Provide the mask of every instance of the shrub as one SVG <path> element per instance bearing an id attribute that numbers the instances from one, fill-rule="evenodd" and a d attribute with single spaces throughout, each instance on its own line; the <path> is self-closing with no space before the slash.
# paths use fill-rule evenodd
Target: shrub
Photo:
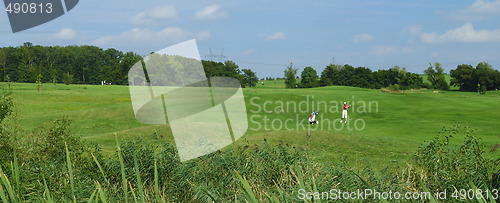
<path id="1" fill-rule="evenodd" d="M 11 96 L 12 92 L 10 86 L 6 87 L 2 85 L 1 89 L 0 98 L 0 167 L 5 168 L 8 162 L 13 159 L 14 147 L 16 139 L 15 133 L 15 124 L 9 123 L 3 121 L 11 115 L 12 115 L 14 106 L 13 102 L 13 98 Z"/>
<path id="2" fill-rule="evenodd" d="M 421 88 L 430 89 L 432 88 L 431 84 L 427 83 L 422 83 L 421 86 Z"/>
<path id="3" fill-rule="evenodd" d="M 397 84 L 392 85 L 392 84 L 388 86 L 387 89 L 391 91 L 399 91 L 400 90 L 400 86 Z"/>
<path id="4" fill-rule="evenodd" d="M 492 160 L 487 160 L 483 155 L 485 149 L 479 137 L 475 135 L 474 131 L 469 126 L 462 127 L 457 122 L 451 129 L 443 128 L 441 132 L 433 139 L 429 141 L 418 149 L 416 156 L 416 165 L 423 170 L 422 177 L 430 188 L 434 188 L 444 192 L 444 188 L 451 192 L 455 188 L 469 188 L 469 182 L 478 185 L 483 185 L 492 186 L 492 177 L 494 166 Z M 460 147 L 454 146 L 449 142 L 455 137 L 461 136 L 462 133 L 465 139 Z"/>
<path id="5" fill-rule="evenodd" d="M 0 94 L 0 123 L 8 116 L 12 114 L 12 108 L 14 107 L 13 98 L 11 97 L 12 91 L 9 84 L 8 88 L 2 85 L 1 89 L 2 91 Z"/>

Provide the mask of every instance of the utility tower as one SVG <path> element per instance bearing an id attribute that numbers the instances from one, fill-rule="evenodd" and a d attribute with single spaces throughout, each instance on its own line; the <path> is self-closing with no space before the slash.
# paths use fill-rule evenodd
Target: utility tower
<path id="1" fill-rule="evenodd" d="M 227 60 L 228 58 L 227 56 L 223 55 L 224 49 L 222 49 L 220 54 L 214 54 L 211 49 L 210 47 L 209 50 L 210 54 L 205 56 L 206 59 L 213 61 L 219 62 L 223 62 Z"/>

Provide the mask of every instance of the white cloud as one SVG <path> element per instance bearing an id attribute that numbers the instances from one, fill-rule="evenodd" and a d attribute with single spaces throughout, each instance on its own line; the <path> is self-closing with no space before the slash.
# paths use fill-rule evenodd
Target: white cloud
<path id="1" fill-rule="evenodd" d="M 487 18 L 489 16 L 495 15 L 499 15 L 500 13 L 500 0 L 495 0 L 491 1 L 487 0 L 476 0 L 471 5 L 464 9 L 453 12 L 448 15 L 448 18 L 456 20 L 468 20 L 466 21 L 475 20 L 479 20 Z"/>
<path id="2" fill-rule="evenodd" d="M 420 36 L 422 41 L 428 43 L 434 43 L 457 42 L 500 42 L 500 29 L 492 30 L 475 30 L 471 23 L 467 23 L 462 26 L 458 28 L 452 29 L 442 34 L 439 34 L 435 32 L 428 33 L 424 33 Z"/>
<path id="3" fill-rule="evenodd" d="M 60 40 L 70 40 L 74 39 L 76 35 L 76 31 L 70 28 L 62 28 L 61 30 L 53 35 L 56 38 Z"/>
<path id="4" fill-rule="evenodd" d="M 101 46 L 120 45 L 138 45 L 142 46 L 162 44 L 171 43 L 176 43 L 195 38 L 196 40 L 200 41 L 208 39 L 211 35 L 209 31 L 203 31 L 196 33 L 177 27 L 168 27 L 158 31 L 156 31 L 146 28 L 135 28 L 115 36 L 103 36 L 96 40 L 92 41 L 92 45 L 93 44 Z"/>
<path id="5" fill-rule="evenodd" d="M 412 35 L 420 35 L 422 32 L 423 27 L 424 26 L 416 24 L 418 25 L 411 25 L 406 27 L 403 31 L 403 33 L 408 33 Z"/>
<path id="6" fill-rule="evenodd" d="M 164 20 L 173 19 L 178 19 L 178 15 L 176 10 L 174 6 L 168 5 L 163 5 L 165 6 L 161 6 L 146 10 L 142 11 L 136 15 L 130 18 L 129 22 L 133 24 L 140 25 L 157 25 L 160 21 Z"/>
<path id="7" fill-rule="evenodd" d="M 367 34 L 359 34 L 361 35 L 357 35 L 352 38 L 351 41 L 356 43 L 365 42 L 371 41 L 374 38 L 371 35 Z"/>
<path id="8" fill-rule="evenodd" d="M 194 18 L 197 20 L 210 20 L 219 19 L 227 17 L 227 13 L 225 10 L 221 9 L 221 6 L 219 5 L 211 5 L 209 6 L 208 6 L 199 11 L 198 11 L 194 14 Z"/>
<path id="9" fill-rule="evenodd" d="M 287 38 L 287 36 L 282 32 L 277 32 L 267 37 L 266 39 L 271 41 L 276 40 L 283 40 Z"/>
<path id="10" fill-rule="evenodd" d="M 377 55 L 385 55 L 397 53 L 397 48 L 393 46 L 379 45 L 380 46 L 376 46 L 372 47 L 372 54 Z"/>
<path id="11" fill-rule="evenodd" d="M 406 54 L 413 53 L 414 51 L 415 50 L 411 47 L 406 46 L 404 47 L 395 46 L 385 45 L 380 45 L 376 46 L 373 46 L 371 50 L 371 53 L 374 55 L 392 55 L 401 53 Z"/>

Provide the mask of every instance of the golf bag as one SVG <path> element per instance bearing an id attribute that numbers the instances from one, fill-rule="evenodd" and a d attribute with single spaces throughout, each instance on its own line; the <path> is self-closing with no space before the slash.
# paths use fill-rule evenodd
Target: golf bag
<path id="1" fill-rule="evenodd" d="M 316 117 L 319 113 L 319 111 L 315 112 L 313 111 L 308 120 L 309 122 L 309 124 L 319 124 L 319 121 L 316 120 Z"/>

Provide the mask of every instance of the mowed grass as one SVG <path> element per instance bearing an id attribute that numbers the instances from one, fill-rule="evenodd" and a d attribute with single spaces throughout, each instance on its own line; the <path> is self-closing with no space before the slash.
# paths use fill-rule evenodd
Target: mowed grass
<path id="1" fill-rule="evenodd" d="M 415 152 L 424 141 L 432 138 L 445 126 L 450 127 L 456 122 L 471 126 L 484 141 L 487 151 L 500 141 L 500 128 L 498 124 L 500 113 L 500 91 L 491 91 L 484 95 L 454 91 L 442 91 L 435 93 L 431 90 L 410 91 L 399 94 L 388 93 L 378 90 L 336 86 L 307 89 L 285 89 L 283 80 L 265 81 L 263 86 L 260 81 L 256 88 L 245 88 L 244 92 L 249 120 L 249 130 L 236 144 L 259 144 L 266 142 L 273 144 L 287 144 L 302 150 L 308 150 L 308 156 L 317 162 L 332 163 L 344 158 L 351 163 L 371 162 L 375 168 L 382 168 L 392 163 L 402 165 L 411 161 Z M 139 123 L 135 119 L 127 86 L 63 85 L 44 84 L 42 92 L 38 92 L 35 84 L 11 83 L 20 125 L 29 130 L 65 116 L 73 120 L 72 130 L 86 140 L 99 143 L 106 152 L 114 151 L 114 133 L 121 138 L 141 136 L 149 140 L 152 136 L 173 144 L 173 137 L 168 125 L 151 125 Z M 349 111 L 350 122 L 346 124 L 337 123 L 341 115 L 341 104 L 345 101 L 354 106 Z M 321 110 L 318 119 L 321 125 L 308 125 L 307 120 L 312 110 Z M 487 153 L 487 157 L 499 157 L 500 151 Z M 463 139 L 458 136 L 453 142 L 458 145 Z"/>

